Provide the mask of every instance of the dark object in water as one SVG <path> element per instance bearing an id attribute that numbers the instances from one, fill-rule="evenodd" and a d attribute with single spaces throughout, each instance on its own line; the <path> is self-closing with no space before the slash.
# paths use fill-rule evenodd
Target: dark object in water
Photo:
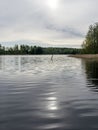
<path id="1" fill-rule="evenodd" d="M 51 59 L 53 62 L 53 56 L 52 54 Z"/>

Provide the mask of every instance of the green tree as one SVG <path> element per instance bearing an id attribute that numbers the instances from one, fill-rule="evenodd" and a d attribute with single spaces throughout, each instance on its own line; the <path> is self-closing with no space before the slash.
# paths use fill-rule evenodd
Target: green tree
<path id="1" fill-rule="evenodd" d="M 94 54 L 98 53 L 98 23 L 93 24 L 95 25 L 90 25 L 89 29 L 85 38 L 85 40 L 82 45 L 83 51 L 83 53 L 89 53 Z"/>

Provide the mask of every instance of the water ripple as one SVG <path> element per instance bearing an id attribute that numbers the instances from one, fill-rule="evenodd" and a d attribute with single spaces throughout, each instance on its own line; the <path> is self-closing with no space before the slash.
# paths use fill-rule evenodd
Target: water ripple
<path id="1" fill-rule="evenodd" d="M 97 130 L 98 128 L 98 93 L 97 95 L 98 89 L 98 63 L 94 61 L 90 61 L 72 58 L 64 55 L 56 55 L 53 59 L 53 63 L 51 60 L 51 56 L 45 55 L 47 56 L 0 56 L 0 130 Z"/>

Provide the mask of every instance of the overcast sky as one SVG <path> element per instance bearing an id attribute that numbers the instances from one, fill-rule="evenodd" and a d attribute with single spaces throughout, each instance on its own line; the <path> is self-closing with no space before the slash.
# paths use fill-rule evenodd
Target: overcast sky
<path id="1" fill-rule="evenodd" d="M 98 0 L 0 0 L 0 41 L 6 41 L 25 40 L 29 40 L 33 41 L 34 40 L 56 45 L 60 45 L 62 44 L 69 45 L 78 45 L 82 44 L 83 41 L 88 29 L 89 25 L 90 25 L 98 21 Z"/>

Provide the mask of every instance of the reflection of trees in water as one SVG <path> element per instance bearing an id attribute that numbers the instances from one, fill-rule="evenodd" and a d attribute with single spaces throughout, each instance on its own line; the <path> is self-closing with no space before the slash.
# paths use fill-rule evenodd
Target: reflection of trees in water
<path id="1" fill-rule="evenodd" d="M 98 61 L 94 60 L 83 60 L 82 62 L 85 69 L 85 71 L 88 82 L 87 86 L 92 88 L 94 91 L 98 91 Z"/>
<path id="2" fill-rule="evenodd" d="M 42 64 L 43 60 L 42 61 L 41 57 L 35 56 L 0 56 L 0 70 L 2 70 L 6 72 L 7 71 L 11 72 L 15 72 L 18 71 L 16 72 L 20 71 L 18 72 L 28 71 L 30 69 L 29 66 L 31 67 L 34 66 L 34 67 L 38 65 L 36 64 Z"/>
<path id="3" fill-rule="evenodd" d="M 20 56 L 13 56 L 15 57 L 11 56 L 0 56 L 0 70 L 7 71 L 11 71 L 9 72 L 20 70 L 20 65 L 21 67 L 20 62 Z"/>
<path id="4" fill-rule="evenodd" d="M 0 70 L 2 70 L 2 56 L 0 56 Z"/>

